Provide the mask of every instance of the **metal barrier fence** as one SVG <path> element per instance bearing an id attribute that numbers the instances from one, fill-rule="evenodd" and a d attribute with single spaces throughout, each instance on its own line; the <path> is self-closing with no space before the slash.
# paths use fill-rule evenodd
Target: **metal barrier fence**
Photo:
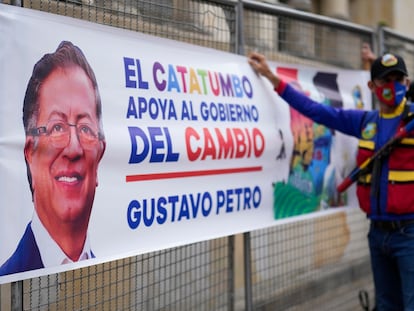
<path id="1" fill-rule="evenodd" d="M 367 222 L 363 214 L 356 208 L 313 219 L 305 220 L 247 233 L 165 250 L 71 271 L 0 286 L 0 310 L 261 310 L 355 310 L 359 309 L 358 290 L 367 290 L 373 298 L 368 250 L 366 240 Z M 272 5 L 256 1 L 204 0 L 23 0 L 6 0 L 5 3 L 72 17 L 239 54 L 246 54 L 250 51 L 257 50 L 267 55 L 269 59 L 282 62 L 317 66 L 356 69 L 361 69 L 360 49 L 362 42 L 370 42 L 378 53 L 386 50 L 397 51 L 407 59 L 407 65 L 414 73 L 414 41 L 383 27 L 377 31 L 346 22 L 297 11 L 281 5 Z"/>
<path id="2" fill-rule="evenodd" d="M 405 60 L 408 71 L 413 75 L 414 71 L 414 38 L 410 38 L 397 33 L 391 29 L 386 27 L 384 27 L 379 29 L 379 35 L 378 52 L 382 53 L 387 51 L 396 53 L 402 56 Z M 413 79 L 411 76 L 411 80 Z"/>

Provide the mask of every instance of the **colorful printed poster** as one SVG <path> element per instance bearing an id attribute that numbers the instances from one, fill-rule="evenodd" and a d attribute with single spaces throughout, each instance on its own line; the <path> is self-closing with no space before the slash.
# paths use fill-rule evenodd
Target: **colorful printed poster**
<path id="1" fill-rule="evenodd" d="M 350 164 L 355 157 L 356 152 L 355 145 L 349 137 L 314 122 L 290 107 L 290 129 L 293 136 L 293 148 L 289 165 L 289 172 L 287 178 L 274 184 L 274 206 L 275 218 L 279 219 L 313 212 L 336 206 L 343 206 L 348 204 L 347 193 L 338 193 L 335 188 L 346 177 L 349 170 L 346 166 Z M 346 102 L 348 98 L 342 98 L 338 82 L 338 73 L 281 67 L 277 67 L 276 72 L 286 81 L 294 85 L 296 89 L 322 104 L 337 108 L 360 109 L 364 108 L 364 103 L 361 97 L 361 90 L 364 86 L 360 84 L 350 85 L 351 89 L 345 94 L 351 94 L 353 101 Z M 345 149 L 340 146 L 347 146 Z"/>

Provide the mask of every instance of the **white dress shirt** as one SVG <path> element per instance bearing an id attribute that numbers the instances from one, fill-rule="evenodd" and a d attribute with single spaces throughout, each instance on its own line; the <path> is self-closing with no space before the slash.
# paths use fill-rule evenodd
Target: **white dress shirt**
<path id="1" fill-rule="evenodd" d="M 41 222 L 35 210 L 34 212 L 31 225 L 34 236 L 40 253 L 41 259 L 45 267 L 51 267 L 73 262 L 61 249 L 55 241 L 54 241 Z M 88 234 L 87 234 L 83 250 L 80 257 L 78 261 L 87 259 L 92 258 L 92 254 L 89 239 Z"/>

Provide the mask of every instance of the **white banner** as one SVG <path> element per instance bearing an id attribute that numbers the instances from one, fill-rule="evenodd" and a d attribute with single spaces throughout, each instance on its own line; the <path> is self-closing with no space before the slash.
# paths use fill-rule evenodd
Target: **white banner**
<path id="1" fill-rule="evenodd" d="M 0 177 L 1 181 L 0 228 L 0 283 L 58 272 L 185 244 L 236 234 L 333 211 L 327 205 L 356 205 L 352 189 L 339 203 L 331 200 L 332 180 L 345 177 L 353 165 L 356 141 L 298 118 L 273 90 L 269 83 L 252 71 L 245 57 L 73 19 L 0 4 Z M 272 63 L 276 70 L 299 84 L 304 91 L 322 103 L 354 108 L 372 101 L 365 86 L 369 76 L 364 71 L 327 70 Z M 291 175 L 299 161 L 311 162 L 320 168 L 318 177 Z M 312 142 L 298 139 L 312 128 Z M 297 151 L 310 151 L 310 156 L 296 159 Z M 307 182 L 313 183 L 314 192 L 301 187 Z M 279 191 L 286 200 L 280 202 L 274 199 Z M 100 97 L 102 116 L 96 112 Z M 305 201 L 296 195 L 296 191 L 304 195 Z M 321 153 L 316 163 L 315 150 Z"/>

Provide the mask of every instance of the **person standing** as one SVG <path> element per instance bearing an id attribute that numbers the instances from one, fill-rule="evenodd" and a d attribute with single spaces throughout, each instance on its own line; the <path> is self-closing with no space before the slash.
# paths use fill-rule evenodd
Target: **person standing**
<path id="1" fill-rule="evenodd" d="M 377 311 L 402 310 L 414 310 L 414 142 L 414 133 L 410 133 L 408 138 L 402 140 L 388 157 L 384 158 L 374 166 L 374 170 L 361 177 L 357 182 L 357 195 L 360 207 L 370 220 L 368 238 L 375 289 Z M 255 71 L 269 80 L 277 93 L 293 108 L 314 121 L 359 139 L 357 165 L 361 164 L 378 150 L 403 126 L 414 111 L 413 107 L 408 104 L 405 96 L 410 84 L 404 59 L 395 54 L 387 53 L 374 59 L 370 68 L 371 77 L 368 86 L 378 100 L 379 106 L 378 110 L 366 111 L 359 109 L 343 109 L 317 103 L 288 84 L 276 74 L 276 70 L 271 70 L 264 55 L 257 53 L 251 53 L 248 58 L 248 62 Z"/>

